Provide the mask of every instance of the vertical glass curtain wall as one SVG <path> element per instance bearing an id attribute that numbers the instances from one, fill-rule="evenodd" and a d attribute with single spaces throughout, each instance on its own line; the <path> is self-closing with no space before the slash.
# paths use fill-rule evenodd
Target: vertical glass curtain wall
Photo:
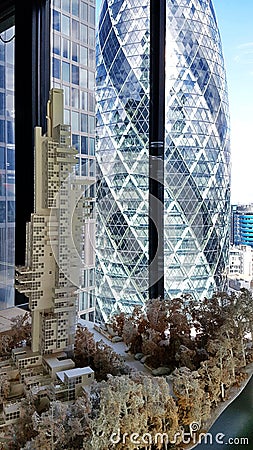
<path id="1" fill-rule="evenodd" d="M 16 28 L 12 27 L 1 34 L 0 45 L 0 309 L 6 308 L 14 305 L 14 249 L 15 219 L 15 153 L 14 130 L 14 120 L 15 116 L 14 105 L 14 49 L 15 41 L 14 36 Z"/>

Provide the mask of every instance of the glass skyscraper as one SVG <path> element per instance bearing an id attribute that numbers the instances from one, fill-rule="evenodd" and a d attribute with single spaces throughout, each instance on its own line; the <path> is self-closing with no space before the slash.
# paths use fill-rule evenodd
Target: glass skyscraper
<path id="1" fill-rule="evenodd" d="M 89 211 L 85 226 L 88 236 L 83 245 L 82 259 L 86 261 L 85 268 L 83 273 L 82 290 L 79 297 L 79 313 L 89 320 L 94 320 L 95 294 L 95 252 L 91 245 L 95 231 L 95 218 L 94 213 L 95 189 L 95 67 L 95 0 L 52 0 L 51 54 L 52 62 L 52 87 L 64 89 L 64 123 L 71 125 L 72 133 L 72 144 L 78 151 L 76 174 L 86 177 L 87 185 L 84 194 L 87 199 L 87 204 L 92 206 L 93 211 Z"/>
<path id="2" fill-rule="evenodd" d="M 85 227 L 88 232 L 88 237 L 84 242 L 82 258 L 86 261 L 83 277 L 83 285 L 79 300 L 79 312 L 92 320 L 94 316 L 95 290 L 95 251 L 91 244 L 95 230 L 94 204 L 95 200 L 95 96 L 94 92 L 95 78 L 95 0 L 51 0 L 51 50 L 50 54 L 51 64 L 51 87 L 64 89 L 64 123 L 71 125 L 72 133 L 72 144 L 78 151 L 76 174 L 86 177 L 87 185 L 84 194 L 89 205 L 89 216 L 86 221 Z M 0 309 L 14 304 L 14 291 L 13 287 L 14 271 L 14 215 L 15 205 L 14 186 L 15 164 L 14 125 L 14 39 L 9 43 L 0 42 L 0 197 Z M 2 39 L 7 40 L 15 33 L 14 29 L 1 33 Z"/>
<path id="3" fill-rule="evenodd" d="M 235 245 L 245 245 L 249 246 L 253 248 L 253 203 L 248 205 L 231 205 L 231 242 Z"/>
<path id="4" fill-rule="evenodd" d="M 1 34 L 0 47 L 0 309 L 13 306 L 14 300 L 14 245 L 15 223 L 15 159 L 14 136 L 14 45 L 15 41 L 13 37 L 15 30 L 13 27 Z"/>
<path id="5" fill-rule="evenodd" d="M 230 181 L 229 116 L 226 79 L 219 32 L 211 0 L 166 0 L 165 104 L 164 195 L 164 297 L 175 297 L 187 292 L 199 299 L 212 294 L 214 290 L 221 289 L 222 276 L 228 257 L 229 234 Z M 150 5 L 148 0 L 104 0 L 101 7 L 97 40 L 97 132 L 98 136 L 97 155 L 98 186 L 97 195 L 97 296 L 98 318 L 105 321 L 110 313 L 121 311 L 130 312 L 135 305 L 143 305 L 148 298 L 149 280 L 149 221 L 149 153 L 150 69 Z"/>

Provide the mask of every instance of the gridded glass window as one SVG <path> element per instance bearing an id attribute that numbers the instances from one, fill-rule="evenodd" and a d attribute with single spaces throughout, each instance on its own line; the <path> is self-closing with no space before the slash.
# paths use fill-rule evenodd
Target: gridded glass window
<path id="1" fill-rule="evenodd" d="M 4 61 L 5 59 L 5 44 L 0 41 L 0 61 Z"/>
<path id="2" fill-rule="evenodd" d="M 91 112 L 95 112 L 95 95 L 93 93 L 89 93 L 89 111 Z"/>
<path id="3" fill-rule="evenodd" d="M 94 198 L 95 196 L 95 184 L 92 184 L 90 187 L 90 197 Z"/>
<path id="4" fill-rule="evenodd" d="M 60 13 L 54 10 L 53 11 L 53 29 L 57 31 L 61 31 L 61 23 L 60 21 L 61 17 Z"/>
<path id="5" fill-rule="evenodd" d="M 15 154 L 14 149 L 8 148 L 7 149 L 7 169 L 10 170 L 15 170 Z"/>
<path id="6" fill-rule="evenodd" d="M 86 136 L 81 136 L 81 153 L 84 154 L 88 154 L 88 137 Z"/>
<path id="7" fill-rule="evenodd" d="M 64 98 L 65 106 L 70 106 L 70 88 L 68 86 L 64 85 L 62 87 L 64 91 Z"/>
<path id="8" fill-rule="evenodd" d="M 79 129 L 79 113 L 77 112 L 72 112 L 72 131 L 77 131 L 78 133 Z"/>
<path id="9" fill-rule="evenodd" d="M 54 7 L 59 8 L 60 10 L 61 4 L 61 0 L 54 0 L 53 3 Z"/>
<path id="10" fill-rule="evenodd" d="M 91 68 L 95 68 L 95 51 L 93 49 L 89 49 L 89 65 Z"/>
<path id="11" fill-rule="evenodd" d="M 89 88 L 90 90 L 94 90 L 95 82 L 95 76 L 94 72 L 89 71 Z"/>
<path id="12" fill-rule="evenodd" d="M 88 83 L 87 70 L 85 69 L 80 68 L 80 86 L 83 87 L 87 88 L 88 87 Z"/>
<path id="13" fill-rule="evenodd" d="M 95 25 L 95 8 L 91 6 L 89 6 L 89 22 L 94 25 Z"/>
<path id="14" fill-rule="evenodd" d="M 0 92 L 0 115 L 5 115 L 5 97 L 4 93 Z"/>
<path id="15" fill-rule="evenodd" d="M 4 66 L 0 65 L 0 88 L 5 88 L 5 73 Z"/>
<path id="16" fill-rule="evenodd" d="M 70 12 L 70 5 L 71 1 L 69 0 L 62 0 L 62 9 L 67 12 Z"/>
<path id="17" fill-rule="evenodd" d="M 76 16 L 79 16 L 79 0 L 73 0 L 71 1 L 72 7 L 72 14 Z"/>
<path id="18" fill-rule="evenodd" d="M 68 39 L 64 38 L 62 38 L 62 55 L 64 58 L 68 58 L 69 60 L 70 56 L 70 41 Z"/>
<path id="19" fill-rule="evenodd" d="M 88 108 L 88 93 L 83 91 L 80 91 L 80 107 L 82 110 L 86 110 L 87 112 Z"/>
<path id="20" fill-rule="evenodd" d="M 70 124 L 70 111 L 66 109 L 64 109 L 64 123 L 66 124 Z"/>
<path id="21" fill-rule="evenodd" d="M 74 42 L 72 42 L 72 59 L 73 61 L 78 62 L 79 60 L 79 54 L 78 56 L 79 50 L 79 45 Z"/>
<path id="22" fill-rule="evenodd" d="M 7 218 L 8 222 L 14 222 L 15 220 L 15 203 L 12 199 L 12 201 L 8 201 L 8 205 Z"/>
<path id="23" fill-rule="evenodd" d="M 85 159 L 81 159 L 81 175 L 84 176 L 88 176 L 88 160 L 86 157 Z"/>
<path id="24" fill-rule="evenodd" d="M 78 89 L 74 88 L 72 88 L 72 99 L 71 103 L 72 107 L 77 108 L 78 110 L 79 106 L 79 94 Z"/>
<path id="25" fill-rule="evenodd" d="M 5 149 L 4 147 L 0 147 L 0 169 L 5 169 Z M 0 189 L 1 187 L 2 178 L 0 174 L 1 179 L 0 177 Z M 0 194 L 0 195 L 4 195 L 2 194 Z"/>
<path id="26" fill-rule="evenodd" d="M 0 201 L 0 223 L 5 223 L 6 221 L 6 202 L 4 201 Z"/>
<path id="27" fill-rule="evenodd" d="M 62 17 L 62 33 L 69 36 L 70 34 L 70 18 L 63 14 Z"/>
<path id="28" fill-rule="evenodd" d="M 14 42 L 12 40 L 11 43 L 8 44 L 6 48 L 6 61 L 13 66 L 14 58 L 14 44 L 13 46 Z M 13 33 L 14 35 L 14 30 Z M 12 34 L 11 36 L 13 36 Z"/>
<path id="29" fill-rule="evenodd" d="M 14 126 L 13 121 L 7 121 L 7 143 L 9 144 L 13 144 L 15 143 L 14 130 Z"/>
<path id="30" fill-rule="evenodd" d="M 80 13 L 81 19 L 87 22 L 88 20 L 88 7 L 87 3 L 86 3 L 82 1 L 80 7 Z"/>
<path id="31" fill-rule="evenodd" d="M 53 39 L 53 53 L 59 55 L 60 55 L 60 35 L 56 34 L 54 34 Z"/>
<path id="32" fill-rule="evenodd" d="M 5 122 L 4 120 L 0 120 L 0 142 L 5 142 Z"/>
<path id="33" fill-rule="evenodd" d="M 95 132 L 95 117 L 93 116 L 89 116 L 89 131 L 91 134 Z"/>
<path id="34" fill-rule="evenodd" d="M 88 64 L 88 51 L 87 47 L 81 46 L 80 47 L 80 63 L 83 65 L 87 66 Z"/>
<path id="35" fill-rule="evenodd" d="M 94 270 L 93 268 L 89 270 L 89 286 L 94 286 L 95 282 L 95 268 Z"/>
<path id="36" fill-rule="evenodd" d="M 72 19 L 72 38 L 73 38 L 77 40 L 79 39 L 79 22 L 76 20 Z"/>
<path id="37" fill-rule="evenodd" d="M 81 114 L 81 131 L 84 132 L 88 133 L 88 115 L 86 114 Z"/>
<path id="38" fill-rule="evenodd" d="M 89 152 L 91 156 L 94 156 L 95 154 L 95 139 L 93 138 L 89 138 Z"/>
<path id="39" fill-rule="evenodd" d="M 55 58 L 53 58 L 53 77 L 56 78 L 60 79 L 60 60 L 59 60 Z"/>
<path id="40" fill-rule="evenodd" d="M 72 65 L 72 83 L 78 85 L 79 85 L 79 67 L 75 65 Z"/>
<path id="41" fill-rule="evenodd" d="M 86 25 L 80 24 L 80 39 L 84 44 L 88 44 L 88 27 Z"/>
<path id="42" fill-rule="evenodd" d="M 80 148 L 80 136 L 75 134 L 72 134 L 72 146 L 76 148 L 79 152 Z"/>
<path id="43" fill-rule="evenodd" d="M 93 47 L 95 46 L 95 30 L 91 28 L 89 28 L 88 33 L 88 44 Z"/>
<path id="44" fill-rule="evenodd" d="M 90 161 L 90 174 L 88 174 L 92 177 L 96 176 L 95 175 L 95 160 L 93 159 L 88 160 Z"/>
<path id="45" fill-rule="evenodd" d="M 75 174 L 79 176 L 80 174 L 80 166 L 79 161 L 75 166 Z"/>
<path id="46" fill-rule="evenodd" d="M 13 67 L 11 67 L 7 65 L 6 68 L 6 88 L 10 90 L 12 90 L 14 85 L 14 74 Z"/>
<path id="47" fill-rule="evenodd" d="M 63 81 L 70 82 L 70 64 L 66 62 L 62 62 L 62 77 Z"/>

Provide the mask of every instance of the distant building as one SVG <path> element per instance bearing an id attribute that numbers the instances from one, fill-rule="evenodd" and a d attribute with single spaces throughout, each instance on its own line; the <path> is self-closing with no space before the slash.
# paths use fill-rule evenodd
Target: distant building
<path id="1" fill-rule="evenodd" d="M 251 279 L 253 271 L 252 265 L 253 261 L 253 251 L 251 247 L 243 245 L 237 246 L 231 246 L 229 256 L 229 275 L 242 275 Z"/>
<path id="2" fill-rule="evenodd" d="M 253 204 L 246 205 L 231 205 L 231 243 L 235 245 L 245 245 L 249 246 L 253 248 Z"/>
<path id="3" fill-rule="evenodd" d="M 250 246 L 241 245 L 237 246 L 231 246 L 229 256 L 228 282 L 229 289 L 237 291 L 241 289 L 241 288 L 252 289 L 253 283 L 253 250 Z"/>

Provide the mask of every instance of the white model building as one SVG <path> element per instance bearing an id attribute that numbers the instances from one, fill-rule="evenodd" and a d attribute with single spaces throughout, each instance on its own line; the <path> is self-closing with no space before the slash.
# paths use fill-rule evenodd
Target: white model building
<path id="1" fill-rule="evenodd" d="M 76 161 L 77 150 L 71 146 L 71 133 L 69 125 L 63 125 L 63 91 L 59 89 L 53 89 L 50 94 L 50 99 L 48 103 L 48 125 L 47 136 L 42 136 L 40 127 L 35 128 L 35 210 L 27 227 L 26 266 L 18 268 L 17 289 L 29 298 L 29 306 L 32 313 L 32 351 L 46 354 L 62 350 L 69 351 L 73 350 L 75 327 L 78 308 L 77 301 L 77 290 L 82 286 L 81 267 L 86 260 L 89 264 L 94 257 L 94 246 L 92 241 L 94 221 L 85 223 L 85 219 L 89 218 L 89 199 L 83 197 L 83 193 L 87 184 L 87 178 L 75 175 L 73 171 Z M 86 253 L 82 252 L 82 241 L 87 242 L 85 247 Z"/>
<path id="2" fill-rule="evenodd" d="M 20 401 L 26 390 L 36 387 L 43 397 L 47 384 L 53 384 L 55 391 L 55 398 L 70 400 L 80 394 L 84 386 L 91 384 L 94 378 L 94 371 L 88 367 L 78 369 L 71 358 L 74 348 L 75 333 L 78 311 L 78 297 L 83 284 L 82 275 L 87 266 L 94 264 L 94 220 L 90 218 L 90 209 L 89 198 L 84 195 L 89 178 L 75 175 L 74 171 L 77 150 L 71 146 L 71 127 L 63 124 L 63 91 L 59 89 L 51 89 L 48 105 L 48 127 L 46 136 L 42 136 L 41 128 L 35 128 L 35 209 L 27 226 L 26 243 L 26 266 L 17 268 L 16 288 L 28 297 L 32 318 L 32 340 L 31 347 L 21 347 L 12 350 L 11 360 L 0 361 L 0 376 L 4 375 L 10 383 L 10 395 L 3 404 L 0 427 L 11 424 L 19 418 Z"/>

